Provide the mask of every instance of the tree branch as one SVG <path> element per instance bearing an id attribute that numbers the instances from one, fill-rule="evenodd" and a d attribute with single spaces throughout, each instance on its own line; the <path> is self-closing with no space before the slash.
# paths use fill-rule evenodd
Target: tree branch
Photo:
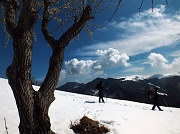
<path id="1" fill-rule="evenodd" d="M 90 6 L 86 6 L 86 7 L 83 12 L 79 20 L 74 22 L 74 23 L 63 35 L 59 38 L 58 43 L 59 45 L 63 45 L 65 48 L 71 40 L 76 36 L 78 35 L 85 25 L 90 19 L 94 19 L 94 17 L 89 15 L 91 14 L 91 8 Z"/>
<path id="2" fill-rule="evenodd" d="M 40 93 L 41 91 L 41 93 L 45 98 L 49 98 L 49 97 L 49 96 L 53 96 L 54 91 L 59 78 L 60 72 L 64 58 L 64 52 L 65 48 L 61 47 L 58 48 L 60 49 L 54 49 L 51 57 L 49 61 L 49 67 L 48 72 L 39 90 Z M 52 97 L 50 97 L 50 98 L 54 98 Z"/>
<path id="3" fill-rule="evenodd" d="M 13 0 L 14 1 L 6 0 L 2 0 L 2 3 L 5 8 L 5 23 L 6 29 L 9 34 L 9 35 L 13 36 L 13 33 L 15 32 L 13 32 L 16 27 L 16 23 L 15 20 L 17 8 L 17 3 Z"/>
<path id="4" fill-rule="evenodd" d="M 46 30 L 44 31 L 43 31 L 45 36 L 47 36 L 44 38 L 48 38 L 48 41 L 50 43 L 55 43 L 49 45 L 52 47 L 53 51 L 52 55 L 49 61 L 49 67 L 48 72 L 39 90 L 44 97 L 48 98 L 49 95 L 52 96 L 56 87 L 56 85 L 58 81 L 60 72 L 64 58 L 64 52 L 65 48 L 74 37 L 79 34 L 88 20 L 92 19 L 94 18 L 90 16 L 91 11 L 91 7 L 87 5 L 83 12 L 80 19 L 76 22 L 74 22 L 73 26 L 68 29 L 59 39 L 60 40 L 56 40 L 51 36 L 49 34 L 47 28 L 48 21 L 47 19 L 49 14 L 48 13 L 44 13 L 44 23 L 43 30 Z M 48 6 L 46 5 L 50 3 L 46 3 L 45 7 L 46 9 L 44 10 L 48 11 Z M 49 0 L 45 0 L 46 2 Z M 50 40 L 49 39 L 50 38 L 51 38 Z M 52 42 L 51 40 L 52 39 Z"/>
<path id="5" fill-rule="evenodd" d="M 37 0 L 22 0 L 22 10 L 20 15 L 19 18 L 18 25 L 20 29 L 21 27 L 22 31 L 31 30 L 36 22 L 38 17 L 38 13 L 36 8 L 37 6 Z"/>
<path id="6" fill-rule="evenodd" d="M 42 31 L 45 38 L 47 42 L 48 42 L 52 49 L 55 47 L 55 40 L 53 36 L 52 36 L 48 30 L 49 16 L 49 11 L 50 1 L 48 0 L 44 0 L 44 9 L 42 23 Z"/>

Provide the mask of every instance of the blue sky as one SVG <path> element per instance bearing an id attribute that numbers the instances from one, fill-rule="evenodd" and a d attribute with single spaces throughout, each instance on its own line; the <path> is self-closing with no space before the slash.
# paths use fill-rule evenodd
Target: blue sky
<path id="1" fill-rule="evenodd" d="M 73 40 L 66 49 L 65 53 L 65 57 L 58 85 L 59 85 L 74 81 L 81 83 L 85 83 L 99 77 L 107 78 L 109 77 L 116 78 L 133 75 L 142 75 L 144 76 L 156 74 L 168 74 L 166 73 L 177 74 L 180 70 L 180 1 L 174 0 L 169 1 L 167 6 L 165 0 L 156 1 L 152 13 L 151 0 L 145 1 L 139 14 L 138 10 L 141 0 L 137 1 L 127 0 L 123 1 L 118 11 L 111 21 L 103 28 L 99 29 L 95 28 L 91 28 L 93 35 L 92 40 L 84 29 L 80 34 L 79 37 Z M 48 61 L 52 51 L 45 41 L 40 30 L 41 23 L 39 21 L 35 27 L 37 37 L 37 41 L 34 41 L 32 75 L 36 79 L 41 80 L 45 77 L 48 67 Z M 12 40 L 10 40 L 8 45 L 4 48 L 5 37 L 2 24 L 0 24 L 1 35 L 0 36 L 0 77 L 6 78 L 5 72 L 7 67 L 10 65 L 13 55 L 12 45 Z M 96 16 L 92 23 L 101 25 L 105 24 L 110 15 L 111 11 L 107 11 Z M 59 37 L 59 32 L 52 33 L 57 37 Z"/>

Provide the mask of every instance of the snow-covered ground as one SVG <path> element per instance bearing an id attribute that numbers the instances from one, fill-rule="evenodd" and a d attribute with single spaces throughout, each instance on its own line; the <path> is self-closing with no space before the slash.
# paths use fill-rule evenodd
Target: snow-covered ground
<path id="1" fill-rule="evenodd" d="M 105 99 L 106 103 L 105 104 L 99 103 L 97 97 L 81 95 L 77 94 L 69 93 L 58 91 L 56 91 L 55 94 L 56 99 L 51 106 L 49 111 L 49 115 L 51 119 L 52 129 L 55 132 L 59 134 L 73 134 L 73 130 L 69 129 L 71 122 L 77 121 L 85 115 L 92 119 L 97 120 L 102 124 L 108 127 L 111 131 L 107 134 L 180 134 L 180 109 L 174 108 L 162 107 L 163 111 L 157 111 L 159 110 L 153 111 L 151 109 L 152 105 L 145 104 L 128 101 L 111 99 Z M 8 84 L 7 80 L 0 78 L 0 134 L 6 134 L 4 116 L 6 120 L 6 126 L 7 124 L 9 134 L 18 134 L 18 128 L 19 120 L 18 113 L 11 89 Z M 37 89 L 39 87 L 34 87 Z M 172 110 L 172 112 L 169 111 Z"/>

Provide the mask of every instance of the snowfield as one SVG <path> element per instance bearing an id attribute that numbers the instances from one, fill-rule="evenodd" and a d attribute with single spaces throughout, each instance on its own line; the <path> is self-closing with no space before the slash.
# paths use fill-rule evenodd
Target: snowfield
<path id="1" fill-rule="evenodd" d="M 151 111 L 152 105 L 134 102 L 128 101 L 105 98 L 106 104 L 98 103 L 98 97 L 89 96 L 70 93 L 63 92 L 59 91 L 55 91 L 55 95 L 56 99 L 52 104 L 49 110 L 49 115 L 51 119 L 52 130 L 59 134 L 74 134 L 70 127 L 71 122 L 76 122 L 85 115 L 92 119 L 96 120 L 108 127 L 111 131 L 107 134 L 180 134 L 180 108 L 176 108 L 160 107 L 165 111 Z M 12 91 L 8 84 L 7 80 L 0 78 L 0 134 L 6 134 L 5 123 L 5 119 L 9 134 L 18 134 L 19 117 Z M 37 89 L 38 91 L 38 87 L 34 87 Z"/>

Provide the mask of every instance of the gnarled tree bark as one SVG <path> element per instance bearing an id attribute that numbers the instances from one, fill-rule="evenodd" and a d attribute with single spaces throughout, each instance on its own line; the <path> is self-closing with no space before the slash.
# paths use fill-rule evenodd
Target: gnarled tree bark
<path id="1" fill-rule="evenodd" d="M 79 21 L 75 21 L 73 25 L 56 41 L 48 31 L 48 24 L 50 0 L 44 0 L 44 10 L 42 24 L 42 31 L 47 41 L 51 47 L 53 52 L 50 58 L 49 63 L 49 68 L 46 77 L 39 90 L 35 91 L 32 86 L 31 75 L 32 62 L 32 58 L 33 38 L 32 39 L 33 32 L 33 28 L 37 18 L 37 12 L 36 10 L 37 0 L 33 0 L 25 1 L 27 0 L 22 0 L 22 9 L 17 22 L 15 21 L 16 17 L 16 12 L 18 8 L 19 4 L 16 0 L 2 0 L 3 5 L 6 10 L 5 14 L 6 28 L 8 32 L 11 36 L 13 40 L 13 45 L 14 55 L 12 63 L 8 68 L 6 73 L 15 98 L 19 114 L 20 119 L 19 130 L 20 134 L 52 134 L 51 127 L 50 119 L 48 115 L 48 111 L 51 104 L 55 99 L 54 94 L 55 89 L 58 81 L 60 72 L 64 58 L 64 54 L 65 48 L 74 37 L 80 33 L 84 26 L 89 20 L 94 18 L 90 16 L 91 10 L 91 6 L 86 6 L 83 12 Z"/>

